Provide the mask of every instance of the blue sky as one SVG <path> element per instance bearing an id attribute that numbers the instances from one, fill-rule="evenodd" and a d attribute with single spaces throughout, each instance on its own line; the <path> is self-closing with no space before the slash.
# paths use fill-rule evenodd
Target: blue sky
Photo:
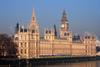
<path id="1" fill-rule="evenodd" d="M 33 7 L 35 10 L 36 15 L 38 23 L 39 23 L 41 30 L 45 29 L 43 28 L 46 27 L 53 27 L 53 24 L 57 24 L 55 25 L 59 26 L 60 20 L 62 15 L 62 11 L 65 10 L 66 10 L 68 17 L 70 26 L 70 30 L 74 32 L 75 33 L 80 33 L 89 32 L 94 34 L 98 36 L 100 36 L 100 28 L 99 30 L 100 26 L 100 0 L 0 0 L 0 30 L 1 34 L 3 32 L 10 34 L 12 34 L 14 31 L 15 23 L 16 25 L 17 21 L 22 25 L 27 25 L 29 22 L 31 18 L 32 12 Z"/>

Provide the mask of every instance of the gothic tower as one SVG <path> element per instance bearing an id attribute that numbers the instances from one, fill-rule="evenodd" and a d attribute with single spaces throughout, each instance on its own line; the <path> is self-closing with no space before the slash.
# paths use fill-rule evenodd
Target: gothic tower
<path id="1" fill-rule="evenodd" d="M 39 43 L 40 37 L 39 30 L 39 26 L 36 20 L 36 18 L 34 10 L 33 9 L 32 18 L 31 16 L 31 21 L 28 27 L 29 33 L 29 43 L 30 41 L 29 47 L 30 45 L 29 50 L 30 48 L 29 53 L 30 57 L 38 57 L 39 55 L 38 56 L 39 52 L 39 49 L 38 51 L 39 47 Z"/>
<path id="2" fill-rule="evenodd" d="M 60 27 L 60 38 L 64 38 L 65 39 L 68 34 L 67 33 L 69 29 L 69 25 L 67 17 L 65 10 L 64 9 L 62 16 Z"/>
<path id="3" fill-rule="evenodd" d="M 28 27 L 29 32 L 34 36 L 31 36 L 32 39 L 38 40 L 39 38 L 39 26 L 36 20 L 36 18 L 35 13 L 33 8 L 33 11 L 31 21 Z"/>
<path id="4" fill-rule="evenodd" d="M 89 56 L 95 56 L 96 52 L 96 47 L 95 43 L 96 45 L 96 40 L 95 36 L 89 33 L 85 33 L 84 37 L 83 38 L 83 42 L 85 46 L 86 44 L 86 55 Z"/>

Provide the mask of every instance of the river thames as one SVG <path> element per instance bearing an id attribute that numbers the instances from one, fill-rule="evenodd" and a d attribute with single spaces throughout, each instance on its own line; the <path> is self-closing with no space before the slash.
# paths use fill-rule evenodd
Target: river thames
<path id="1" fill-rule="evenodd" d="M 40 65 L 42 66 L 38 65 L 37 67 L 100 67 L 100 61 L 85 61 L 87 62 L 83 62 L 73 63 L 64 63 L 51 65 Z"/>
<path id="2" fill-rule="evenodd" d="M 14 65 L 0 65 L 0 67 L 100 67 L 100 61 L 87 61 L 85 62 L 70 63 L 62 63 L 56 64 L 52 64 L 38 65 L 33 65 L 29 63 L 29 64 L 25 66 L 21 64 L 16 66 Z"/>

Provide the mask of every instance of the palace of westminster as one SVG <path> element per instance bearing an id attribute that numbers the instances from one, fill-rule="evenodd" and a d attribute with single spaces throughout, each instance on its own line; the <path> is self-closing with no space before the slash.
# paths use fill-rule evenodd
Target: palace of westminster
<path id="1" fill-rule="evenodd" d="M 54 27 L 54 29 L 51 29 L 45 28 L 44 32 L 44 36 L 42 38 L 40 35 L 40 28 L 37 22 L 34 10 L 33 9 L 32 18 L 31 16 L 31 21 L 28 26 L 29 27 L 25 28 L 21 26 L 17 23 L 16 25 L 16 29 L 14 37 L 14 41 L 17 45 L 18 47 L 18 56 L 21 58 L 38 58 L 48 56 L 95 56 L 96 54 L 96 37 L 90 34 L 87 34 L 89 33 L 82 35 L 84 36 L 78 36 L 80 35 L 75 36 L 70 30 L 69 32 L 69 25 L 67 16 L 65 11 L 63 11 L 61 20 L 59 28 L 59 37 L 56 35 L 58 34 L 56 28 L 55 24 Z"/>

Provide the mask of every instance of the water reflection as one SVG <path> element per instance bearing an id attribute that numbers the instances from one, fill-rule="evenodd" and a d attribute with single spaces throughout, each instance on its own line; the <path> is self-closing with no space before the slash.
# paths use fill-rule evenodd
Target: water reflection
<path id="1" fill-rule="evenodd" d="M 26 64 L 14 65 L 0 65 L 0 67 L 100 67 L 100 61 L 86 61 L 88 62 L 84 62 L 72 63 L 66 63 L 52 64 L 40 65 L 36 65 L 29 63 L 25 65 Z"/>
<path id="2" fill-rule="evenodd" d="M 100 67 L 100 61 L 88 61 L 90 62 L 85 62 L 73 63 L 65 63 L 52 65 L 40 65 L 42 66 L 39 65 L 35 67 Z"/>

